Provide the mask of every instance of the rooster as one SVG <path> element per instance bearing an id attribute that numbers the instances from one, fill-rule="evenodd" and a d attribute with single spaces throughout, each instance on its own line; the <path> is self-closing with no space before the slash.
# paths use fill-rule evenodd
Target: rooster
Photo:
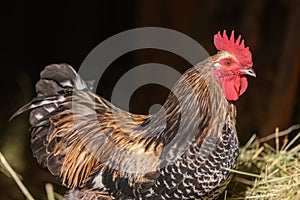
<path id="1" fill-rule="evenodd" d="M 248 84 L 246 75 L 256 76 L 252 66 L 252 54 L 240 36 L 235 40 L 233 30 L 229 38 L 224 30 L 223 35 L 219 32 L 214 36 L 214 45 L 219 51 L 214 55 L 187 70 L 175 84 L 161 109 L 157 113 L 150 115 L 141 115 L 129 113 L 116 107 L 106 100 L 94 94 L 73 68 L 66 64 L 55 64 L 47 66 L 40 74 L 40 79 L 36 85 L 37 96 L 30 102 L 18 110 L 13 116 L 14 117 L 30 109 L 31 139 L 31 147 L 34 155 L 41 166 L 47 167 L 51 174 L 60 178 L 62 184 L 70 189 L 65 199 L 215 199 L 223 192 L 232 176 L 229 170 L 236 167 L 239 144 L 236 129 L 236 109 L 234 102 L 246 91 Z"/>

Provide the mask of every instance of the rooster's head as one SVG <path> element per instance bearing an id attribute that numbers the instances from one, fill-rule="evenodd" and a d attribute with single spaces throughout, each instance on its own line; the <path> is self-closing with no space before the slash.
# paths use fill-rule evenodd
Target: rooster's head
<path id="1" fill-rule="evenodd" d="M 235 42 L 234 36 L 234 32 L 233 30 L 229 39 L 224 29 L 223 37 L 219 31 L 214 37 L 214 46 L 220 51 L 213 58 L 214 76 L 217 81 L 220 85 L 222 89 L 227 100 L 234 101 L 238 99 L 240 95 L 244 93 L 248 85 L 246 75 L 254 76 L 255 78 L 256 74 L 252 68 L 253 63 L 252 60 L 252 55 L 249 49 L 249 47 L 245 47 L 243 39 L 242 41 L 240 35 Z"/>

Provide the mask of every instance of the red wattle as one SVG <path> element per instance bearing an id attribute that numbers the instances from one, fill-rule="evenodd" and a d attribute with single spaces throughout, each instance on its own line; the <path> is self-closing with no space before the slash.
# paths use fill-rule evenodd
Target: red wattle
<path id="1" fill-rule="evenodd" d="M 241 95 L 245 92 L 248 85 L 248 83 L 246 77 L 242 76 L 234 76 L 233 78 L 227 79 L 222 80 L 222 87 L 225 94 L 226 99 L 230 101 L 236 101 L 239 97 Z"/>

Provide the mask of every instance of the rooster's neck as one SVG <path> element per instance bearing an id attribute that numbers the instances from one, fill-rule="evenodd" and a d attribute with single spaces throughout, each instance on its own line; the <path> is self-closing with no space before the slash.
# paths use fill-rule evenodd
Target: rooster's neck
<path id="1" fill-rule="evenodd" d="M 205 127 L 215 126 L 217 130 L 220 125 L 214 123 L 219 122 L 224 122 L 228 116 L 228 108 L 230 104 L 226 99 L 218 83 L 213 78 L 210 62 L 206 61 L 200 63 L 183 74 L 174 86 L 161 110 L 154 117 L 158 123 L 166 124 L 164 134 L 162 138 L 166 138 L 168 140 L 174 137 L 175 133 L 182 135 L 186 139 L 190 138 L 191 139 L 196 138 L 203 134 Z M 214 133 L 219 132 L 215 130 Z M 172 133 L 172 135 L 168 134 Z"/>

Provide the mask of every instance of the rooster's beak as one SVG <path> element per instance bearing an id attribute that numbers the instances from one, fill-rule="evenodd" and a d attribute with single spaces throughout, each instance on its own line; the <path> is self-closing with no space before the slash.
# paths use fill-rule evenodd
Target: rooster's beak
<path id="1" fill-rule="evenodd" d="M 240 71 L 243 73 L 243 74 L 251 76 L 256 77 L 256 74 L 253 68 L 248 68 L 250 69 L 244 69 Z"/>

